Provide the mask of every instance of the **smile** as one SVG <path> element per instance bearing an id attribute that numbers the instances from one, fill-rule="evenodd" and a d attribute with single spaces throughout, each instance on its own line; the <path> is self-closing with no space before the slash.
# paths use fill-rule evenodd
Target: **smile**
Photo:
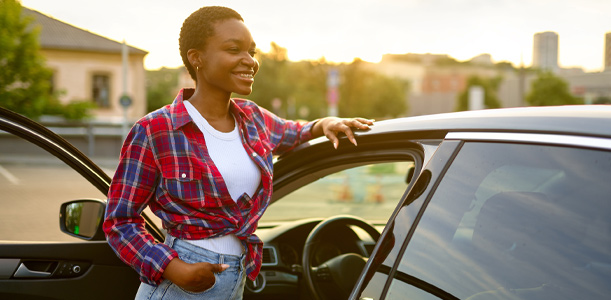
<path id="1" fill-rule="evenodd" d="M 241 77 L 243 78 L 247 78 L 250 79 L 254 78 L 253 74 L 249 74 L 241 73 L 237 75 Z"/>

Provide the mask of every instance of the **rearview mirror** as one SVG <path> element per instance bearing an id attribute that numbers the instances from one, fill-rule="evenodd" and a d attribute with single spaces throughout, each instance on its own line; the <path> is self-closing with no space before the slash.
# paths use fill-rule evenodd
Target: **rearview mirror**
<path id="1" fill-rule="evenodd" d="M 105 238 L 102 228 L 103 219 L 105 208 L 105 202 L 93 199 L 83 199 L 81 200 L 76 200 L 63 203 L 60 208 L 60 227 L 63 232 L 76 237 L 86 240 L 104 240 Z"/>

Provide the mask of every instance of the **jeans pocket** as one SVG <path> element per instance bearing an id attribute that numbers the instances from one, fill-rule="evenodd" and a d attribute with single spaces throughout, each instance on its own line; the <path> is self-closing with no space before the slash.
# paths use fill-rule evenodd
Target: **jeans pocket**
<path id="1" fill-rule="evenodd" d="M 191 297 L 200 296 L 212 292 L 217 285 L 218 279 L 217 274 L 214 274 L 214 282 L 211 287 L 203 291 L 199 292 L 194 292 L 186 290 L 179 286 L 171 282 L 166 292 L 166 296 L 171 296 L 167 299 L 188 299 Z"/>

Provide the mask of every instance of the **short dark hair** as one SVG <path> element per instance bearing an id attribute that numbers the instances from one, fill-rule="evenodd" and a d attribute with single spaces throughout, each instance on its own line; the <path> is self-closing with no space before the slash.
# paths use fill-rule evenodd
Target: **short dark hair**
<path id="1" fill-rule="evenodd" d="M 226 7 L 216 6 L 205 6 L 192 13 L 183 23 L 179 37 L 179 49 L 184 64 L 193 80 L 196 80 L 195 70 L 189 61 L 187 55 L 188 49 L 195 49 L 204 50 L 208 38 L 214 35 L 214 26 L 216 22 L 228 19 L 236 19 L 242 21 L 244 21 L 240 14 L 234 10 Z"/>

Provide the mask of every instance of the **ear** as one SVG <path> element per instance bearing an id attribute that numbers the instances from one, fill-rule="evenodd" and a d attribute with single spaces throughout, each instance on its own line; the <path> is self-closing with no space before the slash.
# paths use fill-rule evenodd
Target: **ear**
<path id="1" fill-rule="evenodd" d="M 202 61 L 200 55 L 200 51 L 199 51 L 196 49 L 189 49 L 187 52 L 187 56 L 189 61 L 194 68 L 198 67 L 202 67 Z"/>

